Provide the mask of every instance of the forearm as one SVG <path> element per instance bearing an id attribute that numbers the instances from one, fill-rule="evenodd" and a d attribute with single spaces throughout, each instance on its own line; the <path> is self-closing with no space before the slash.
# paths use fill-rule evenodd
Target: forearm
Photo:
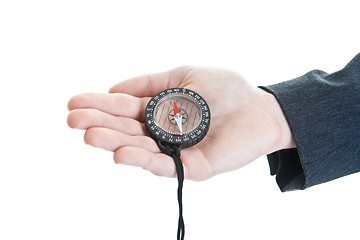
<path id="1" fill-rule="evenodd" d="M 297 148 L 285 151 L 278 151 L 268 156 L 272 174 L 277 174 L 277 180 L 282 190 L 302 189 L 356 172 L 360 171 L 360 124 L 360 55 L 358 55 L 341 71 L 331 74 L 316 70 L 293 80 L 269 86 L 264 88 L 275 96 L 283 109 L 293 134 Z"/>

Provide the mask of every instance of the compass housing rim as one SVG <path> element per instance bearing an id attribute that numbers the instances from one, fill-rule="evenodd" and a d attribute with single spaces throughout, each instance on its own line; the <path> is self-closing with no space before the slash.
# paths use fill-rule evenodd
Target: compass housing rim
<path id="1" fill-rule="evenodd" d="M 170 88 L 162 91 L 153 96 L 148 103 L 145 109 L 145 125 L 147 130 L 149 134 L 156 142 L 160 142 L 164 145 L 176 146 L 182 149 L 190 147 L 195 145 L 201 141 L 205 136 L 209 129 L 211 117 L 209 107 L 205 100 L 197 93 L 189 89 L 183 88 Z M 159 101 L 165 97 L 175 93 L 187 95 L 199 105 L 201 112 L 201 120 L 198 126 L 190 132 L 186 134 L 181 135 L 173 134 L 169 133 L 156 124 L 153 118 L 155 109 Z"/>

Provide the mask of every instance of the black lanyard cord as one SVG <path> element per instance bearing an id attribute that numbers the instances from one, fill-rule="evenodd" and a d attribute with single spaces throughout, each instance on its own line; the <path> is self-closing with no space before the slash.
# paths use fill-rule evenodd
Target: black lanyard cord
<path id="1" fill-rule="evenodd" d="M 178 188 L 177 192 L 179 209 L 178 232 L 177 230 L 177 240 L 182 240 L 184 239 L 185 231 L 185 227 L 183 218 L 182 199 L 182 192 L 184 177 L 183 165 L 181 160 L 180 157 L 180 149 L 181 148 L 172 146 L 171 148 L 169 145 L 164 146 L 159 140 L 158 145 L 161 150 L 161 151 L 170 156 L 173 158 L 175 164 L 178 182 Z"/>

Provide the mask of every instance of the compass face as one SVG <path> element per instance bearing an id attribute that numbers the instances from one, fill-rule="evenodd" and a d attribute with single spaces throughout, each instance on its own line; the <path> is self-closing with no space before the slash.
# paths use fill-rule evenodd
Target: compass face
<path id="1" fill-rule="evenodd" d="M 202 97 L 193 91 L 182 88 L 171 88 L 163 91 L 155 95 L 149 102 L 145 111 L 145 120 L 146 126 L 150 134 L 156 141 L 160 140 L 161 142 L 173 145 L 178 145 L 182 148 L 189 147 L 199 142 L 206 134 L 209 128 L 210 118 L 210 112 L 208 106 Z"/>

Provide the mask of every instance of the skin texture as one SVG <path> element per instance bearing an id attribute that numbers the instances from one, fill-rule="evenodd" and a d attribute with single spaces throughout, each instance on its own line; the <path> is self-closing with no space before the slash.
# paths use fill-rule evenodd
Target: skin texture
<path id="1" fill-rule="evenodd" d="M 86 93 L 77 95 L 71 98 L 68 104 L 69 113 L 67 121 L 70 127 L 85 130 L 84 139 L 87 144 L 110 151 L 114 151 L 114 162 L 141 167 L 159 176 L 176 177 L 175 165 L 172 158 L 160 152 L 154 140 L 149 137 L 144 126 L 144 110 L 151 97 L 165 89 L 175 87 L 181 87 L 190 89 L 200 94 L 208 103 L 211 113 L 211 123 L 209 131 L 205 138 L 198 144 L 181 152 L 181 158 L 183 162 L 185 178 L 195 180 L 204 180 L 221 173 L 235 170 L 244 166 L 261 156 L 280 149 L 296 147 L 289 127 L 282 111 L 274 96 L 248 83 L 237 73 L 226 70 L 211 68 L 184 66 L 166 72 L 146 75 L 123 81 L 111 88 L 108 94 L 100 93 Z"/>

